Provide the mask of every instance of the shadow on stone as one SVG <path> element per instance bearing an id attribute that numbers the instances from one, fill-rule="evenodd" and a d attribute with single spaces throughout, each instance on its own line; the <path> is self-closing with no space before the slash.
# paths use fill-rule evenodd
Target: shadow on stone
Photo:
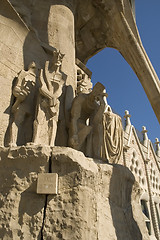
<path id="1" fill-rule="evenodd" d="M 111 211 L 114 226 L 117 238 L 117 240 L 142 240 L 142 235 L 136 221 L 135 220 L 133 216 L 131 199 L 133 186 L 135 181 L 133 174 L 126 168 L 122 166 L 118 165 L 114 165 L 113 167 L 113 171 L 110 184 L 110 191 L 109 200 Z"/>
<path id="2" fill-rule="evenodd" d="M 44 197 L 40 196 L 41 195 L 36 194 L 35 190 L 37 185 L 37 181 L 34 181 L 31 186 L 21 193 L 21 196 L 19 204 L 19 210 L 18 208 L 19 218 L 18 223 L 21 225 L 23 225 L 25 216 L 26 214 L 31 218 L 31 222 L 35 222 L 34 215 L 36 215 L 43 212 L 44 204 Z"/>

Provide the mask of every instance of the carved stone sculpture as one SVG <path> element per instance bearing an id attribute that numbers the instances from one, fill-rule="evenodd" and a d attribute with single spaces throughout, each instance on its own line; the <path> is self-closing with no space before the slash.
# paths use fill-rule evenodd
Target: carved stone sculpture
<path id="1" fill-rule="evenodd" d="M 107 104 L 106 98 L 107 96 L 106 91 L 104 88 L 103 93 L 105 93 L 105 96 L 101 94 L 102 95 L 99 95 L 97 99 L 98 103 L 98 105 L 95 111 L 94 115 L 91 120 L 92 130 L 88 139 L 88 144 L 87 148 L 88 150 L 87 154 L 90 158 L 91 157 L 98 159 L 108 160 L 104 154 L 104 132 L 103 119 L 103 115 L 105 111 Z"/>
<path id="2" fill-rule="evenodd" d="M 77 71 L 77 84 L 76 95 L 79 95 L 81 93 L 90 93 L 92 88 L 92 84 L 91 79 L 92 73 L 80 60 L 76 59 Z"/>
<path id="3" fill-rule="evenodd" d="M 0 0 L 0 7 L 0 81 L 1 85 L 0 116 L 1 121 L 0 128 L 0 206 L 1 215 L 0 220 L 0 239 L 78 239 L 97 240 L 106 239 L 149 240 L 139 202 L 140 189 L 130 171 L 124 166 L 104 164 L 101 158 L 113 163 L 118 161 L 121 151 L 121 122 L 119 117 L 113 113 L 106 102 L 104 87 L 98 82 L 91 93 L 91 74 L 85 65 L 88 59 L 105 47 L 111 47 L 116 49 L 122 54 L 138 76 L 155 111 L 160 122 L 160 88 L 159 81 L 145 52 L 139 37 L 132 9 L 132 0 L 53 0 L 49 1 L 39 0 Z M 142 147 L 131 123 L 125 132 L 126 147 L 124 153 L 123 164 L 131 169 L 141 185 L 151 207 L 151 214 L 146 223 L 151 225 L 151 235 L 154 231 L 157 240 L 160 236 L 158 225 L 156 221 L 156 207 L 154 203 L 159 204 L 160 188 L 158 163 L 150 142 L 146 137 Z M 98 159 L 85 158 L 83 153 L 66 147 L 68 139 L 67 131 L 70 122 L 69 139 L 69 146 L 82 151 L 87 155 Z M 10 145 L 21 145 L 13 148 L 2 147 L 7 139 L 6 129 L 10 131 Z M 36 182 L 40 179 L 40 175 L 44 177 L 43 188 L 47 191 L 38 191 Z M 56 196 L 47 188 L 56 185 L 59 179 L 58 191 Z M 29 67 L 28 72 L 20 69 L 27 69 L 29 63 L 34 62 L 39 65 L 40 73 L 34 65 Z M 138 160 L 132 158 L 132 147 L 137 152 Z M 18 78 L 14 80 L 11 98 L 10 93 L 13 78 L 19 71 Z M 55 181 L 49 182 L 54 174 L 58 174 Z M 143 180 L 140 166 L 143 166 L 145 178 Z M 53 49 L 60 49 L 54 53 L 53 61 L 51 61 Z M 73 100 L 77 85 L 78 85 L 77 97 Z M 20 146 L 32 141 L 36 144 Z M 72 100 L 71 120 L 69 116 Z M 154 227 L 148 222 L 152 218 Z M 55 144 L 55 137 L 57 147 L 52 148 Z M 64 79 L 66 84 L 63 89 Z M 65 54 L 64 58 L 60 51 Z"/>
<path id="4" fill-rule="evenodd" d="M 158 77 L 152 65 L 142 44 L 139 33 L 137 27 L 134 12 L 134 6 L 133 1 L 125 0 L 89 0 L 87 1 L 78 1 L 77 11 L 75 16 L 76 30 L 76 56 L 85 64 L 88 60 L 88 59 L 106 47 L 110 47 L 118 50 L 132 68 L 141 83 L 150 102 L 159 122 L 160 122 L 160 82 Z"/>
<path id="5" fill-rule="evenodd" d="M 88 156 L 94 158 L 106 160 L 112 163 L 117 163 L 121 156 L 123 144 L 123 129 L 121 119 L 118 115 L 112 112 L 111 108 L 108 104 L 106 98 L 107 97 L 106 90 L 102 86 L 95 85 L 92 92 L 89 94 L 81 94 L 74 99 L 71 112 L 71 122 L 70 133 L 73 135 L 70 135 L 70 146 L 78 150 L 82 151 Z M 88 99 L 92 98 L 92 102 Z M 99 91 L 95 91 L 96 88 Z"/>
<path id="6" fill-rule="evenodd" d="M 53 54 L 53 60 L 52 62 L 46 61 L 45 65 L 45 69 L 41 70 L 39 81 L 40 85 L 39 91 L 39 95 L 37 105 L 36 115 L 34 123 L 34 127 L 33 142 L 36 144 L 44 144 L 48 145 L 53 146 L 55 145 L 55 141 L 57 129 L 57 125 L 59 113 L 59 109 L 60 103 L 58 98 L 59 98 L 62 93 L 62 89 L 64 82 L 62 76 L 61 70 L 60 70 L 63 57 L 65 56 L 60 53 L 61 52 L 55 51 Z"/>
<path id="7" fill-rule="evenodd" d="M 77 150 L 80 150 L 87 154 L 88 151 L 86 147 L 86 140 L 92 129 L 92 127 L 90 124 L 90 122 L 98 106 L 96 99 L 100 94 L 103 94 L 104 86 L 100 83 L 98 82 L 94 87 L 91 93 L 87 94 L 83 93 L 77 96 L 73 101 L 71 112 L 71 118 L 69 136 L 69 146 L 72 147 Z"/>
<path id="8" fill-rule="evenodd" d="M 33 61 L 29 66 L 27 71 L 22 70 L 18 75 L 13 84 L 13 94 L 14 98 L 13 102 L 14 102 L 11 108 L 11 112 L 9 128 L 9 132 L 10 137 L 9 142 L 10 146 L 14 146 L 27 143 L 25 142 L 31 141 L 32 128 L 32 124 L 34 116 L 34 109 L 35 105 L 34 105 L 36 77 L 37 77 L 37 70 L 36 65 Z"/>
<path id="9" fill-rule="evenodd" d="M 112 112 L 111 108 L 108 104 L 106 98 L 106 94 L 101 94 L 97 99 L 99 103 L 99 106 L 91 122 L 92 130 L 89 137 L 89 143 L 88 147 L 87 147 L 89 151 L 88 154 L 89 156 L 94 158 L 106 160 L 110 162 L 111 163 L 117 163 L 121 157 L 123 145 L 123 130 L 121 118 L 116 114 Z M 105 93 L 105 89 L 104 92 Z"/>
<path id="10" fill-rule="evenodd" d="M 106 112 L 104 112 L 103 117 L 104 138 L 104 150 L 102 157 L 108 159 L 110 163 L 118 163 L 122 153 L 123 143 L 123 130 L 121 118 L 117 114 L 113 113 L 110 107 L 108 107 Z"/>

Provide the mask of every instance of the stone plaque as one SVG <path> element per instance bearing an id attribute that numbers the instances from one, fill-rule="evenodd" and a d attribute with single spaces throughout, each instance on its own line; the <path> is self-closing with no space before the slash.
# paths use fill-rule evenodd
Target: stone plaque
<path id="1" fill-rule="evenodd" d="M 39 175 L 38 173 L 37 188 L 37 194 L 57 194 L 58 190 L 58 174 L 56 173 L 40 173 Z"/>

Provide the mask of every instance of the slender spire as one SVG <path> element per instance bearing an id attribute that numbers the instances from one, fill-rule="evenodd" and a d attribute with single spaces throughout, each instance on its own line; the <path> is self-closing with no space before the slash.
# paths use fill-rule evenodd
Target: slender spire
<path id="1" fill-rule="evenodd" d="M 148 141 L 149 141 L 147 133 L 148 132 L 145 126 L 142 126 L 143 142 L 143 145 L 147 147 L 148 147 Z"/>
<path id="2" fill-rule="evenodd" d="M 158 138 L 155 139 L 156 149 L 156 154 L 159 158 L 160 156 L 160 142 Z"/>
<path id="3" fill-rule="evenodd" d="M 129 133 L 130 127 L 131 127 L 131 123 L 130 119 L 131 115 L 130 115 L 128 110 L 125 110 L 125 114 L 124 118 L 126 119 L 125 122 L 125 132 L 128 133 Z"/>

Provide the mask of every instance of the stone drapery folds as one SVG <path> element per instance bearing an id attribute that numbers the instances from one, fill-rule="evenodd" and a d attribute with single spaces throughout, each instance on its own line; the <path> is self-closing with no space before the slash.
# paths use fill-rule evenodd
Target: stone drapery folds
<path id="1" fill-rule="evenodd" d="M 104 155 L 108 160 L 109 158 L 109 162 L 113 163 L 117 163 L 120 158 L 122 153 L 123 141 L 123 130 L 121 118 L 110 110 L 103 114 L 103 120 L 104 138 Z"/>

